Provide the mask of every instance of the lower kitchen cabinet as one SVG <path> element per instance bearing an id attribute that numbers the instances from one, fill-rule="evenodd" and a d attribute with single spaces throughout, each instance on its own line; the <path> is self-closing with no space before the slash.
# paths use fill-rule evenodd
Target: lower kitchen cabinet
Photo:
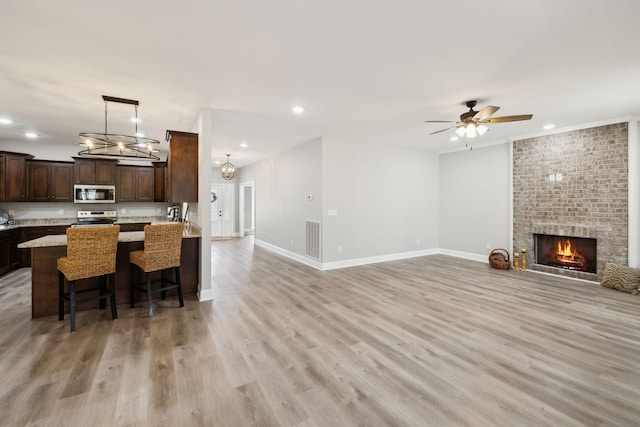
<path id="1" fill-rule="evenodd" d="M 65 225 L 57 225 L 53 226 L 41 226 L 25 227 L 21 228 L 21 232 L 19 234 L 19 242 L 23 242 L 50 235 L 57 235 L 66 234 L 66 229 L 69 227 Z M 17 249 L 19 256 L 19 265 L 22 267 L 31 267 L 31 249 Z"/>
<path id="2" fill-rule="evenodd" d="M 21 234 L 20 229 L 12 229 L 8 230 L 0 231 L 0 275 L 4 274 L 20 266 L 20 261 L 21 261 L 17 246 L 21 239 Z"/>
<path id="3" fill-rule="evenodd" d="M 150 222 L 146 222 L 148 223 L 118 223 L 116 224 L 120 226 L 120 232 L 145 231 L 144 230 L 144 226 L 150 224 Z"/>

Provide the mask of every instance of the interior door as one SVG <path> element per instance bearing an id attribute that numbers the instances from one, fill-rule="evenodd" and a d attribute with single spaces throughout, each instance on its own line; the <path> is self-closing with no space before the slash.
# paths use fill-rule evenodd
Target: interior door
<path id="1" fill-rule="evenodd" d="M 222 202 L 220 198 L 222 194 L 221 185 L 212 185 L 211 192 L 211 237 L 222 237 Z"/>
<path id="2" fill-rule="evenodd" d="M 234 235 L 233 226 L 234 211 L 233 202 L 233 184 L 213 184 L 211 192 L 211 231 L 212 237 L 230 237 Z"/>

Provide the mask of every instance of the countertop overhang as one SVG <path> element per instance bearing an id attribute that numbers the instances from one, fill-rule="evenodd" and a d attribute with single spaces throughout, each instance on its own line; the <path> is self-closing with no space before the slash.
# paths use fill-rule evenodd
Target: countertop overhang
<path id="1" fill-rule="evenodd" d="M 49 235 L 18 244 L 18 248 L 37 248 L 46 247 L 67 246 L 67 239 L 66 235 Z M 144 241 L 144 231 L 132 231 L 130 232 L 120 232 L 118 240 L 120 242 L 131 242 Z M 185 230 L 183 233 L 183 238 L 195 238 L 200 237 L 200 233 L 195 230 Z"/>

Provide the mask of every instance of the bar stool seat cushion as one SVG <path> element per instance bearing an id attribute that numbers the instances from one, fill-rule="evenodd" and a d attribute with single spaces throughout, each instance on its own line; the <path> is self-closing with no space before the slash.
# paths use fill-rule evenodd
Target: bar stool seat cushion
<path id="1" fill-rule="evenodd" d="M 130 263 L 130 308 L 135 308 L 135 290 L 146 293 L 149 318 L 153 316 L 152 298 L 151 293 L 161 292 L 161 298 L 166 299 L 166 290 L 176 289 L 180 307 L 184 307 L 184 303 L 180 281 L 180 271 L 182 239 L 185 224 L 177 222 L 149 225 L 144 226 L 144 249 L 131 252 L 129 257 Z M 134 266 L 139 267 L 145 274 L 145 287 L 138 286 Z M 150 273 L 160 271 L 160 279 L 152 281 Z M 174 280 L 170 280 L 167 274 L 169 270 L 174 270 Z M 160 282 L 160 288 L 152 289 L 152 283 Z"/>
<path id="2" fill-rule="evenodd" d="M 67 256 L 57 259 L 57 268 L 59 272 L 59 293 L 58 304 L 59 320 L 64 320 L 64 300 L 69 301 L 71 318 L 70 326 L 71 332 L 75 331 L 75 317 L 76 305 L 81 302 L 92 299 L 98 299 L 102 310 L 105 305 L 105 299 L 110 299 L 111 303 L 112 318 L 117 319 L 114 278 L 116 270 L 116 257 L 120 227 L 117 225 L 94 228 L 71 228 L 66 229 L 67 243 Z M 76 290 L 75 281 L 94 277 L 100 277 L 100 286 Z M 99 294 L 94 297 L 78 299 L 76 294 L 98 290 Z M 65 277 L 69 284 L 69 293 L 65 292 L 64 281 Z M 105 278 L 109 285 L 105 285 Z"/>
<path id="3" fill-rule="evenodd" d="M 184 223 L 165 223 L 145 226 L 144 249 L 130 252 L 130 262 L 138 266 L 145 272 L 157 271 L 180 266 L 182 238 L 184 227 Z"/>

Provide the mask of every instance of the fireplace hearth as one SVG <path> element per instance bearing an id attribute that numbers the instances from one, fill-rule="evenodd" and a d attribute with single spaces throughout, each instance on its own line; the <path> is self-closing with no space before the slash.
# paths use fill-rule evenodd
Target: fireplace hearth
<path id="1" fill-rule="evenodd" d="M 592 238 L 572 237 L 541 234 L 534 234 L 535 254 L 535 263 L 543 265 L 562 269 L 593 273 L 597 273 L 597 240 Z"/>

